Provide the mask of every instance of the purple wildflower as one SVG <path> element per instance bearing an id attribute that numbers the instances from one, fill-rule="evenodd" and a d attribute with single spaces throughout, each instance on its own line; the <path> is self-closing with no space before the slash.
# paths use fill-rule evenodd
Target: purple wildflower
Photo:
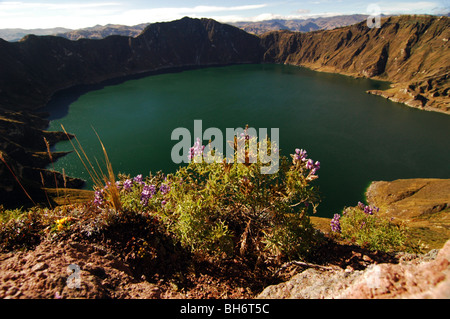
<path id="1" fill-rule="evenodd" d="M 96 190 L 94 194 L 94 204 L 98 206 L 101 206 L 104 202 L 104 198 L 103 194 L 104 190 L 102 189 L 100 190 Z"/>
<path id="2" fill-rule="evenodd" d="M 309 169 L 310 170 L 314 168 L 314 163 L 312 159 L 309 159 L 306 164 L 306 169 Z"/>
<path id="3" fill-rule="evenodd" d="M 369 207 L 368 210 L 368 214 L 373 215 L 374 212 L 378 212 L 379 210 L 380 209 L 374 206 L 373 207 Z"/>
<path id="4" fill-rule="evenodd" d="M 123 188 L 125 191 L 129 191 L 132 187 L 132 180 L 130 179 L 128 179 L 124 181 L 123 184 Z"/>
<path id="5" fill-rule="evenodd" d="M 334 232 L 341 233 L 340 218 L 341 217 L 340 214 L 334 214 L 334 216 L 330 223 L 331 229 Z"/>
<path id="6" fill-rule="evenodd" d="M 165 200 L 164 199 L 161 203 L 162 206 L 166 205 L 167 201 Z"/>
<path id="7" fill-rule="evenodd" d="M 375 206 L 366 205 L 362 204 L 364 203 L 358 202 L 358 207 L 362 210 L 367 214 L 369 215 L 373 215 L 375 211 L 376 212 L 379 212 L 379 208 Z"/>
<path id="8" fill-rule="evenodd" d="M 358 203 L 358 207 L 363 210 L 364 210 L 365 206 L 362 202 L 359 201 Z"/>
<path id="9" fill-rule="evenodd" d="M 141 193 L 141 203 L 144 207 L 148 205 L 148 200 L 153 197 L 156 193 L 156 187 L 153 185 L 149 185 L 145 184 Z"/>
<path id="10" fill-rule="evenodd" d="M 294 157 L 293 158 L 293 163 L 297 165 L 298 165 L 299 162 L 306 162 L 306 166 L 305 164 L 306 169 L 311 170 L 311 175 L 315 175 L 318 169 L 319 171 L 320 167 L 320 162 L 318 161 L 314 162 L 312 159 L 308 159 L 307 156 L 307 151 L 302 149 L 296 148 L 295 150 L 295 154 L 290 156 Z"/>
<path id="11" fill-rule="evenodd" d="M 295 153 L 294 158 L 299 161 L 306 161 L 307 154 L 306 150 L 300 149 L 296 148 L 298 149 L 295 149 Z"/>
<path id="12" fill-rule="evenodd" d="M 139 184 L 144 184 L 142 174 L 141 174 L 137 175 L 137 176 L 133 178 L 133 181 Z"/>
<path id="13" fill-rule="evenodd" d="M 365 213 L 369 215 L 372 215 L 373 213 L 373 211 L 371 207 L 369 206 L 365 206 L 364 210 L 364 214 Z"/>
<path id="14" fill-rule="evenodd" d="M 320 162 L 318 161 L 315 162 L 311 159 L 309 159 L 306 164 L 306 168 L 311 170 L 311 174 L 314 175 L 320 167 Z"/>
<path id="15" fill-rule="evenodd" d="M 188 155 L 188 159 L 191 160 L 196 156 L 201 155 L 202 155 L 204 150 L 205 146 L 201 145 L 201 143 L 200 138 L 197 138 L 196 142 L 195 142 L 193 147 L 191 147 Z"/>
<path id="16" fill-rule="evenodd" d="M 164 195 L 166 195 L 170 190 L 170 186 L 165 184 L 161 184 L 160 188 L 160 192 Z"/>
<path id="17" fill-rule="evenodd" d="M 318 161 L 317 160 L 314 164 L 314 166 L 311 171 L 311 174 L 315 175 L 318 169 L 320 169 L 320 162 Z"/>

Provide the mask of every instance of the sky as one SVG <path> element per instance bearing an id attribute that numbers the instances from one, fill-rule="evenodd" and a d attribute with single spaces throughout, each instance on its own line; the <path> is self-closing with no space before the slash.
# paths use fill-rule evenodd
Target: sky
<path id="1" fill-rule="evenodd" d="M 88 27 L 96 25 L 116 24 L 131 25 L 175 20 L 187 16 L 195 18 L 212 18 L 220 22 L 257 21 L 273 19 L 302 19 L 311 17 L 330 16 L 345 14 L 373 14 L 379 11 L 384 14 L 442 14 L 450 11 L 450 0 L 431 0 L 427 1 L 399 0 L 364 1 L 354 0 L 305 0 L 301 1 L 289 0 L 211 0 L 207 1 L 185 0 L 146 1 L 140 0 L 20 0 L 0 1 L 0 29 L 9 28 L 20 28 L 25 29 L 62 27 L 73 29 Z"/>

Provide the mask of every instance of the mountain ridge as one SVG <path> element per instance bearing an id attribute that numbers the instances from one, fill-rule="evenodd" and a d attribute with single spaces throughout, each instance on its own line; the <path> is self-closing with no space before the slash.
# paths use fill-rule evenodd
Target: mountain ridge
<path id="1" fill-rule="evenodd" d="M 230 24 L 238 27 L 247 32 L 258 35 L 261 35 L 267 32 L 284 30 L 296 32 L 306 32 L 322 30 L 329 30 L 358 23 L 367 19 L 368 15 L 362 14 L 355 14 L 351 15 L 340 15 L 329 17 L 322 17 L 299 19 L 277 19 L 254 22 L 240 22 L 230 23 Z"/>
<path id="2" fill-rule="evenodd" d="M 39 35 L 49 35 L 69 32 L 73 30 L 66 28 L 58 27 L 56 28 L 40 28 L 32 29 L 12 28 L 0 29 L 0 39 L 2 39 L 11 42 L 15 42 L 21 40 L 25 36 L 30 34 Z"/>
<path id="3" fill-rule="evenodd" d="M 350 25 L 364 20 L 369 16 L 360 14 L 354 14 L 352 15 L 341 15 L 329 17 L 323 17 L 300 19 L 281 19 L 267 20 L 255 22 L 244 21 L 228 23 L 225 23 L 239 28 L 249 33 L 260 35 L 268 31 L 285 30 L 306 32 L 324 29 L 330 29 Z M 0 37 L 7 41 L 15 42 L 30 34 L 39 35 L 50 35 L 63 37 L 70 40 L 89 39 L 102 39 L 108 36 L 117 35 L 137 37 L 150 23 L 143 23 L 131 26 L 118 24 L 97 25 L 78 29 L 57 28 L 39 29 L 0 29 Z"/>
<path id="4" fill-rule="evenodd" d="M 231 64 L 236 63 L 259 63 L 261 55 L 259 38 L 234 27 L 208 19 L 196 19 L 184 18 L 176 21 L 151 24 L 136 38 L 115 35 L 99 40 L 82 39 L 78 41 L 72 41 L 60 37 L 28 35 L 15 44 L 0 40 L 0 68 L 3 72 L 0 76 L 0 106 L 7 109 L 22 108 L 35 109 L 44 106 L 56 91 L 77 85 L 95 84 L 109 79 L 167 68 Z M 26 97 L 22 94 L 24 90 L 28 91 Z"/>

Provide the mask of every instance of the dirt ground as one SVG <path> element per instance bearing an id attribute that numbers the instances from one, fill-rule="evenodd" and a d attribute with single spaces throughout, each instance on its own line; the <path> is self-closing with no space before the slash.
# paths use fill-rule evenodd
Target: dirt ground
<path id="1" fill-rule="evenodd" d="M 70 237 L 56 240 L 45 240 L 31 250 L 11 252 L 0 255 L 0 298 L 50 299 L 73 298 L 153 299 L 157 298 L 168 299 L 232 299 L 253 298 L 266 287 L 287 280 L 307 267 L 292 265 L 283 267 L 279 261 L 271 260 L 258 264 L 241 259 L 220 259 L 190 254 L 179 247 L 164 249 L 164 243 L 159 240 L 159 248 L 155 243 L 147 244 L 145 256 L 138 248 L 143 246 L 142 238 L 132 237 L 125 242 L 113 241 L 109 238 L 87 240 L 72 234 Z M 334 265 L 344 269 L 363 269 L 373 262 L 395 262 L 396 258 L 392 255 L 366 252 L 355 246 L 341 246 L 330 242 L 318 251 L 316 257 L 317 264 Z"/>

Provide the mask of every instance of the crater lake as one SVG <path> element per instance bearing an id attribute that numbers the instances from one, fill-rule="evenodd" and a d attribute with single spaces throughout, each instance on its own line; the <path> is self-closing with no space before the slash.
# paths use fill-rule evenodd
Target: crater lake
<path id="1" fill-rule="evenodd" d="M 389 88 L 389 83 L 365 79 L 358 79 L 336 74 L 321 73 L 296 66 L 263 64 L 204 68 L 122 79 L 102 85 L 69 89 L 56 95 L 44 110 L 50 113 L 50 130 L 61 131 L 61 123 L 69 133 L 75 134 L 89 157 L 103 161 L 102 149 L 93 128 L 97 131 L 106 148 L 115 173 L 124 173 L 133 176 L 159 172 L 174 173 L 179 165 L 172 162 L 171 153 L 173 146 L 178 142 L 171 139 L 171 132 L 178 127 L 187 128 L 193 136 L 194 120 L 202 120 L 203 128 L 216 127 L 225 132 L 226 128 L 251 127 L 256 128 L 279 128 L 279 144 L 281 155 L 288 156 L 298 148 L 307 150 L 309 158 L 320 162 L 319 178 L 314 182 L 320 189 L 322 199 L 317 216 L 331 217 L 347 206 L 352 206 L 365 199 L 364 194 L 371 181 L 407 178 L 450 178 L 450 116 L 439 113 L 422 111 L 366 93 L 367 90 Z M 86 180 L 86 188 L 93 189 L 88 174 L 77 155 L 72 153 L 55 162 L 55 169 Z M 59 142 L 53 151 L 72 151 L 72 145 L 68 142 Z"/>

